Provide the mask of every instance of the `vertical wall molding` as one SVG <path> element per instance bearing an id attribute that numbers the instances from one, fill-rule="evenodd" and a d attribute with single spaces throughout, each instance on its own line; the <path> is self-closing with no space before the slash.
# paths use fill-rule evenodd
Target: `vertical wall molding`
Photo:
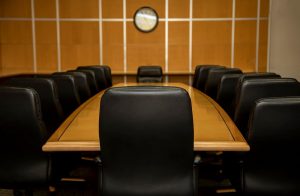
<path id="1" fill-rule="evenodd" d="M 233 0 L 232 3 L 232 26 L 231 41 L 231 68 L 235 67 L 234 66 L 235 52 L 235 25 L 236 17 L 235 19 L 236 5 L 236 0 Z"/>
<path id="2" fill-rule="evenodd" d="M 103 33 L 102 18 L 102 0 L 98 0 L 99 12 L 99 57 L 100 65 L 104 64 L 103 63 Z"/>
<path id="3" fill-rule="evenodd" d="M 33 56 L 33 70 L 35 74 L 37 71 L 37 64 L 36 47 L 36 38 L 35 21 L 35 7 L 34 0 L 31 0 L 31 14 L 32 30 L 32 40 Z"/>
<path id="4" fill-rule="evenodd" d="M 271 31 L 272 19 L 271 14 L 272 16 L 272 0 L 269 0 L 269 9 L 268 24 L 268 39 L 267 54 L 267 72 L 271 71 L 270 70 L 270 60 L 271 50 L 270 52 L 271 48 Z"/>
<path id="5" fill-rule="evenodd" d="M 127 4 L 126 0 L 123 0 L 123 55 L 124 71 L 125 75 L 124 76 L 124 82 L 127 82 L 127 76 L 126 78 L 127 68 L 127 25 L 126 16 L 127 18 L 126 13 L 126 2 Z"/>
<path id="6" fill-rule="evenodd" d="M 192 73 L 192 43 L 193 39 L 192 38 L 193 34 L 192 30 L 193 32 L 193 0 L 190 0 L 189 9 L 189 66 L 188 70 L 189 68 L 189 73 Z M 189 76 L 189 83 L 191 86 L 192 82 L 192 78 L 193 77 Z"/>
<path id="7" fill-rule="evenodd" d="M 59 9 L 59 0 L 56 0 L 56 27 L 57 43 L 57 71 L 61 72 L 61 53 L 60 36 L 60 22 L 59 18 L 60 20 Z"/>
<path id="8" fill-rule="evenodd" d="M 259 38 L 260 34 L 260 0 L 257 0 L 257 13 L 256 28 L 256 52 L 255 59 L 256 57 L 255 65 L 255 69 L 256 73 L 258 71 L 259 63 L 259 48 L 260 36 Z"/>
<path id="9" fill-rule="evenodd" d="M 169 40 L 168 42 L 169 32 L 168 25 L 169 5 L 169 1 L 167 0 L 165 0 L 165 71 L 167 74 L 169 70 L 168 61 L 168 52 L 169 52 L 168 48 Z M 165 79 L 166 82 L 168 82 L 168 76 L 166 76 Z"/>

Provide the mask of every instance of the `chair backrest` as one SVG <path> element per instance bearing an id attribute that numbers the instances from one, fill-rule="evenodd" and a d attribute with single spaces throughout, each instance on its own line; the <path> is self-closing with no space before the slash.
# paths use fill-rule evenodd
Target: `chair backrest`
<path id="1" fill-rule="evenodd" d="M 98 91 L 98 87 L 96 79 L 95 74 L 92 70 L 79 69 L 77 70 L 70 70 L 66 72 L 77 72 L 84 73 L 86 76 L 89 88 L 90 88 L 91 95 L 95 95 Z"/>
<path id="2" fill-rule="evenodd" d="M 244 79 L 268 78 L 280 78 L 280 75 L 274 74 L 276 73 L 266 72 L 247 72 L 249 73 L 237 74 L 227 74 L 223 76 L 222 77 L 218 89 L 216 101 L 218 102 L 229 115 L 233 119 L 235 107 L 234 102 L 235 104 L 235 97 L 237 93 L 239 90 L 241 84 Z"/>
<path id="3" fill-rule="evenodd" d="M 233 118 L 233 114 L 234 112 L 231 106 L 236 93 L 236 87 L 239 79 L 242 74 L 226 74 L 221 77 L 220 83 L 218 87 L 216 100 L 219 105 L 224 109 L 231 118 Z"/>
<path id="4" fill-rule="evenodd" d="M 71 75 L 55 74 L 50 77 L 55 81 L 55 82 L 57 86 L 59 99 L 61 103 L 64 113 L 66 117 L 70 115 L 80 104 L 81 103 L 80 100 L 78 92 L 76 86 L 74 77 Z"/>
<path id="5" fill-rule="evenodd" d="M 99 91 L 103 90 L 111 86 L 112 84 L 112 79 L 110 67 L 106 65 L 90 65 L 86 66 L 81 66 L 77 67 L 78 70 L 82 70 L 80 69 L 86 70 L 90 70 L 94 71 Z"/>
<path id="6" fill-rule="evenodd" d="M 253 106 L 256 100 L 261 98 L 276 97 L 291 96 L 295 96 L 300 95 L 300 85 L 297 80 L 288 78 L 276 78 L 272 79 L 245 79 L 241 85 L 241 90 L 237 93 L 236 104 L 235 102 L 236 107 L 234 115 L 234 121 L 241 132 L 245 137 L 248 135 L 248 131 L 247 127 L 250 113 Z"/>
<path id="7" fill-rule="evenodd" d="M 157 66 L 151 65 L 153 66 L 139 66 L 137 72 L 137 82 L 163 82 L 163 72 L 161 66 Z"/>
<path id="8" fill-rule="evenodd" d="M 101 192 L 103 196 L 124 195 L 138 196 L 143 195 L 151 196 L 164 195 L 193 196 L 193 122 L 191 106 L 191 102 L 188 94 L 184 89 L 173 87 L 166 87 L 140 86 L 138 87 L 128 87 L 112 88 L 106 91 L 102 97 L 100 109 L 100 126 L 99 130 L 101 151 L 102 168 L 102 184 Z"/>
<path id="9" fill-rule="evenodd" d="M 57 72 L 52 74 L 57 75 L 70 75 L 74 77 L 75 84 L 80 100 L 81 103 L 85 102 L 87 100 L 91 97 L 91 92 L 88 83 L 87 78 L 85 74 L 80 72 Z"/>
<path id="10" fill-rule="evenodd" d="M 241 87 L 241 83 L 242 84 L 244 80 L 254 79 L 273 78 L 281 78 L 281 76 L 275 73 L 271 72 L 249 72 L 244 74 L 239 78 L 238 82 L 237 87 L 236 87 L 238 91 Z"/>
<path id="11" fill-rule="evenodd" d="M 193 86 L 195 88 L 197 88 L 197 86 L 199 78 L 199 72 L 202 66 L 203 67 L 222 67 L 218 65 L 197 65 L 195 68 L 193 79 L 192 87 Z"/>
<path id="12" fill-rule="evenodd" d="M 107 65 L 101 65 L 105 70 L 105 75 L 107 80 L 108 86 L 109 87 L 113 86 L 112 85 L 112 79 L 111 68 Z"/>
<path id="13" fill-rule="evenodd" d="M 210 69 L 208 72 L 207 80 L 205 86 L 205 91 L 204 89 L 205 94 L 206 94 L 215 100 L 216 100 L 217 95 L 218 87 L 220 83 L 222 76 L 228 74 L 241 74 L 242 72 L 240 69 L 236 68 L 226 68 L 222 69 Z"/>
<path id="14" fill-rule="evenodd" d="M 18 87 L 32 88 L 33 89 L 37 92 L 40 99 L 42 112 L 44 121 L 48 131 L 50 135 L 51 134 L 58 128 L 63 121 L 64 119 L 64 115 L 61 104 L 58 97 L 57 87 L 53 80 L 48 78 L 25 78 L 20 77 L 16 78 L 12 78 L 6 81 L 5 84 L 6 85 Z"/>
<path id="15" fill-rule="evenodd" d="M 41 186 L 45 186 L 50 178 L 50 156 L 42 152 L 42 146 L 46 141 L 48 137 L 47 131 L 42 119 L 41 109 L 38 95 L 35 90 L 15 87 L 0 87 L 0 152 L 1 156 L 0 167 L 0 188 L 25 188 Z"/>
<path id="16" fill-rule="evenodd" d="M 252 151 L 247 153 L 243 163 L 242 182 L 243 186 L 242 189 L 246 195 L 270 195 L 274 196 L 279 195 L 300 195 L 300 177 L 299 179 L 300 172 L 299 168 L 300 162 L 298 156 L 300 152 L 299 145 L 300 131 L 300 125 L 299 121 L 300 117 L 300 97 L 288 97 L 283 98 L 267 98 L 256 101 L 249 123 L 249 129 L 248 142 Z"/>
<path id="17" fill-rule="evenodd" d="M 198 71 L 197 75 L 193 76 L 197 78 L 198 79 L 194 79 L 197 81 L 195 85 L 195 89 L 196 88 L 201 91 L 204 92 L 207 79 L 209 70 L 214 69 L 224 69 L 224 67 L 223 66 L 213 65 L 204 65 L 200 67 Z"/>

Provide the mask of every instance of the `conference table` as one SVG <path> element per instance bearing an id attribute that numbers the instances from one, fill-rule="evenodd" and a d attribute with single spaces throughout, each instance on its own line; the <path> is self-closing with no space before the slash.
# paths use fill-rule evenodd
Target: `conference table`
<path id="1" fill-rule="evenodd" d="M 200 91 L 188 85 L 181 83 L 121 83 L 113 86 L 114 87 L 137 86 L 144 86 L 148 85 L 155 86 L 173 86 L 183 88 L 188 92 L 191 99 L 194 128 L 194 151 L 249 151 L 250 148 L 246 141 L 234 123 L 224 110 L 212 99 Z M 105 90 L 95 95 L 80 106 L 67 118 L 42 147 L 43 151 L 51 152 L 62 151 L 101 151 L 99 140 L 99 126 L 100 104 L 101 98 Z"/>

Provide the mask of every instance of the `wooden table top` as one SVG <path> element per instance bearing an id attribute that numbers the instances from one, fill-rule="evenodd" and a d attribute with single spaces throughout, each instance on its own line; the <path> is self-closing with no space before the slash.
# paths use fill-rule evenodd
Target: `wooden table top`
<path id="1" fill-rule="evenodd" d="M 217 103 L 200 91 L 188 85 L 180 83 L 154 83 L 150 84 L 144 83 L 121 83 L 113 86 L 115 87 L 144 85 L 168 86 L 174 86 L 184 88 L 189 94 L 191 99 L 194 125 L 194 151 L 249 151 L 250 147 L 249 146 L 238 129 L 230 118 Z M 48 151 L 52 152 L 57 151 L 100 151 L 99 136 L 99 115 L 100 101 L 104 91 L 101 91 L 84 103 L 69 116 L 49 139 L 43 147 L 43 151 Z"/>

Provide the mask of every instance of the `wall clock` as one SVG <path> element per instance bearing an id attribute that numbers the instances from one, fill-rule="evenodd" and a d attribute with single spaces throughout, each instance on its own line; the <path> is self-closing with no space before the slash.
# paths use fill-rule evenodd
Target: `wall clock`
<path id="1" fill-rule="evenodd" d="M 134 17 L 134 24 L 138 30 L 139 30 L 143 32 L 150 32 L 154 30 L 157 27 L 159 18 L 157 13 L 153 8 L 149 7 L 141 7 L 135 12 Z"/>

